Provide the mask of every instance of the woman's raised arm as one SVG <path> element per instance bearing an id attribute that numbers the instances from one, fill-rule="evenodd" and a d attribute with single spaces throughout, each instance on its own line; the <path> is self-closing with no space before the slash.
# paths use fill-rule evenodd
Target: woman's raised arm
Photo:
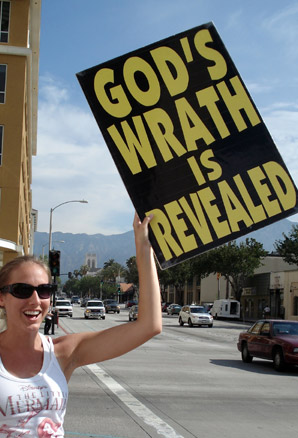
<path id="1" fill-rule="evenodd" d="M 84 365 L 104 361 L 124 354 L 140 345 L 161 332 L 162 328 L 161 308 L 160 289 L 153 252 L 148 237 L 148 226 L 153 216 L 145 217 L 142 223 L 136 213 L 133 224 L 134 229 L 136 250 L 136 256 L 139 278 L 139 298 L 138 319 L 131 323 L 127 323 L 98 332 L 81 333 L 64 336 L 54 340 L 55 348 L 55 353 L 67 378 L 69 378 L 75 368 Z"/>

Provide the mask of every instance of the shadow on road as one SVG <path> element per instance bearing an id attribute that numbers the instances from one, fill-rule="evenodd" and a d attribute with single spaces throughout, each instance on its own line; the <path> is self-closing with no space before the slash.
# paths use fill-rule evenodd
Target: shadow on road
<path id="1" fill-rule="evenodd" d="M 254 373 L 260 374 L 264 374 L 268 375 L 269 374 L 279 376 L 281 377 L 286 376 L 291 376 L 298 373 L 298 367 L 289 367 L 283 372 L 278 372 L 273 369 L 273 365 L 271 361 L 265 361 L 254 359 L 252 363 L 248 364 L 243 363 L 241 360 L 210 359 L 210 363 L 215 365 L 220 366 L 231 368 L 235 368 Z"/>

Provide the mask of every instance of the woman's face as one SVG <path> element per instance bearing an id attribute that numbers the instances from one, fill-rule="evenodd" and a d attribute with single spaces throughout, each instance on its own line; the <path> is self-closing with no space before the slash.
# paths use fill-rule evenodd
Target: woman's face
<path id="1" fill-rule="evenodd" d="M 9 293 L 0 293 L 0 305 L 5 308 L 7 317 L 7 325 L 8 329 L 14 327 L 19 330 L 29 330 L 34 331 L 38 330 L 47 312 L 50 303 L 50 299 L 40 299 L 36 291 L 34 291 L 31 297 L 24 299 L 16 298 Z M 49 282 L 48 276 L 45 270 L 40 266 L 31 262 L 24 262 L 10 274 L 7 285 L 17 283 L 26 283 L 35 286 Z"/>

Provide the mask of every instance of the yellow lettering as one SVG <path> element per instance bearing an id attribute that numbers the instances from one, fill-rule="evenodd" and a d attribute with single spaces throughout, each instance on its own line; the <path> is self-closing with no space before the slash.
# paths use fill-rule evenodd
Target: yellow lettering
<path id="1" fill-rule="evenodd" d="M 296 205 L 296 191 L 294 186 L 289 176 L 286 172 L 281 165 L 276 162 L 271 161 L 264 164 L 262 164 L 272 185 L 282 206 L 284 210 L 288 210 L 292 208 Z M 282 186 L 283 183 L 284 189 Z"/>
<path id="2" fill-rule="evenodd" d="M 111 101 L 106 93 L 105 86 L 110 83 L 114 84 L 114 73 L 112 69 L 104 68 L 97 72 L 94 78 L 94 90 L 98 100 L 101 105 L 106 112 L 114 117 L 120 118 L 125 117 L 131 112 L 132 108 L 129 102 L 121 85 L 115 86 L 110 89 L 111 97 L 115 102 Z"/>
<path id="3" fill-rule="evenodd" d="M 259 166 L 251 169 L 247 171 L 248 174 L 251 180 L 266 211 L 268 216 L 271 217 L 280 213 L 281 211 L 278 201 L 274 200 L 270 201 L 269 198 L 272 194 L 267 184 L 260 182 L 266 179 L 266 175 L 263 172 Z"/>
<path id="4" fill-rule="evenodd" d="M 152 168 L 157 164 L 147 135 L 140 115 L 132 118 L 138 137 L 134 133 L 126 121 L 121 122 L 121 126 L 125 137 L 125 142 L 122 138 L 115 125 L 110 126 L 107 130 L 109 133 L 131 172 L 132 174 L 136 174 L 142 171 L 136 151 L 136 149 L 148 168 Z"/>
<path id="5" fill-rule="evenodd" d="M 250 121 L 252 126 L 258 125 L 261 121 L 249 97 L 238 76 L 236 76 L 232 78 L 231 77 L 230 82 L 234 89 L 235 93 L 234 95 L 231 95 L 229 90 L 227 86 L 224 81 L 221 82 L 216 85 L 239 131 L 240 132 L 247 128 L 246 122 L 244 120 L 241 114 L 240 110 L 244 110 L 247 116 Z"/>
<path id="6" fill-rule="evenodd" d="M 212 149 L 208 149 L 203 152 L 202 153 L 200 157 L 201 162 L 204 167 L 208 169 L 211 169 L 212 171 L 208 173 L 208 180 L 213 181 L 220 178 L 222 174 L 222 169 L 220 165 L 220 164 L 213 160 L 214 156 Z"/>
<path id="7" fill-rule="evenodd" d="M 172 97 L 183 92 L 187 89 L 189 81 L 189 77 L 187 69 L 183 61 L 177 53 L 172 49 L 168 47 L 163 46 L 155 49 L 150 52 L 153 59 L 160 73 L 169 92 Z M 169 67 L 169 62 L 174 68 L 176 73 L 174 77 L 172 72 Z"/>
<path id="8" fill-rule="evenodd" d="M 165 162 L 166 162 L 173 158 L 173 155 L 169 147 L 170 146 L 176 154 L 179 157 L 186 153 L 187 151 L 182 145 L 179 141 L 174 134 L 174 127 L 172 122 L 166 111 L 160 108 L 156 108 L 144 113 L 144 117 L 153 136 L 160 151 Z"/>
<path id="9" fill-rule="evenodd" d="M 214 61 L 215 65 L 207 68 L 211 79 L 215 81 L 221 79 L 226 75 L 227 71 L 227 65 L 225 60 L 221 53 L 211 47 L 207 46 L 207 43 L 213 42 L 212 36 L 207 28 L 202 30 L 198 31 L 194 38 L 194 43 L 197 50 L 200 55 L 206 59 Z"/>
<path id="10" fill-rule="evenodd" d="M 161 93 L 159 81 L 154 71 L 150 65 L 146 61 L 141 58 L 137 57 L 131 57 L 126 60 L 123 67 L 123 75 L 127 86 L 132 96 L 141 104 L 145 106 L 151 106 L 155 105 L 158 101 Z M 136 81 L 136 73 L 144 75 L 146 83 L 147 91 L 140 88 Z"/>
<path id="11" fill-rule="evenodd" d="M 247 227 L 252 226 L 253 222 L 236 196 L 228 184 L 224 179 L 218 185 L 221 195 L 224 204 L 228 219 L 232 233 L 240 230 L 238 223 L 243 221 Z"/>
<path id="12" fill-rule="evenodd" d="M 217 205 L 213 203 L 216 199 L 213 193 L 209 187 L 207 187 L 197 192 L 201 202 L 214 229 L 219 239 L 220 238 L 231 234 L 228 222 L 225 220 L 220 223 L 218 219 L 221 215 Z"/>
<path id="13" fill-rule="evenodd" d="M 261 221 L 266 219 L 266 215 L 262 205 L 255 206 L 239 173 L 233 178 L 241 195 L 243 199 L 254 222 L 255 223 L 257 223 Z"/>
<path id="14" fill-rule="evenodd" d="M 179 202 L 202 242 L 205 245 L 213 241 L 210 231 L 204 214 L 198 197 L 196 193 L 192 193 L 190 196 L 195 212 L 195 214 L 189 205 L 185 197 L 180 197 Z"/>
<path id="15" fill-rule="evenodd" d="M 178 215 L 181 215 L 183 212 L 176 200 L 165 205 L 164 206 L 167 213 L 173 226 L 184 252 L 187 252 L 197 248 L 196 240 L 193 234 L 186 236 L 185 233 L 188 229 L 186 224 L 183 218 L 178 219 Z"/>
<path id="16" fill-rule="evenodd" d="M 203 139 L 207 145 L 215 141 L 214 137 L 212 135 L 199 117 L 195 112 L 188 102 L 185 98 L 180 98 L 175 101 L 176 106 L 180 122 L 182 128 L 186 146 L 188 151 L 197 150 L 196 140 Z M 193 126 L 190 125 L 190 121 L 192 122 Z"/>
<path id="17" fill-rule="evenodd" d="M 193 156 L 187 159 L 189 165 L 193 173 L 193 174 L 197 181 L 198 185 L 203 185 L 206 181 L 206 180 L 199 166 L 195 157 Z"/>
<path id="18" fill-rule="evenodd" d="M 225 138 L 230 135 L 230 133 L 223 118 L 222 117 L 220 112 L 215 102 L 219 101 L 219 98 L 213 86 L 201 90 L 196 93 L 197 99 L 201 107 L 206 106 L 210 115 L 211 115 L 212 119 L 215 124 L 218 131 L 221 137 L 221 138 Z"/>
<path id="19" fill-rule="evenodd" d="M 165 214 L 159 209 L 154 209 L 145 213 L 147 217 L 151 214 L 155 215 L 150 223 L 150 225 L 152 230 L 161 250 L 166 261 L 171 259 L 172 255 L 171 250 L 172 250 L 176 257 L 179 257 L 183 252 L 174 238 L 171 233 L 171 226 L 169 221 Z"/>

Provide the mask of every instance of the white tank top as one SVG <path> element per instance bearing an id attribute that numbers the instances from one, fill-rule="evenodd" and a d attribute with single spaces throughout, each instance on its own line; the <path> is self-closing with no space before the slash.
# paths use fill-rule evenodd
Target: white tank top
<path id="1" fill-rule="evenodd" d="M 44 350 L 43 366 L 38 374 L 31 378 L 18 378 L 10 374 L 4 367 L 0 356 L 0 437 L 10 438 L 27 437 L 37 438 L 64 437 L 63 423 L 65 414 L 68 396 L 68 388 L 66 379 L 55 356 L 53 343 L 51 338 L 47 338 L 40 333 Z"/>

